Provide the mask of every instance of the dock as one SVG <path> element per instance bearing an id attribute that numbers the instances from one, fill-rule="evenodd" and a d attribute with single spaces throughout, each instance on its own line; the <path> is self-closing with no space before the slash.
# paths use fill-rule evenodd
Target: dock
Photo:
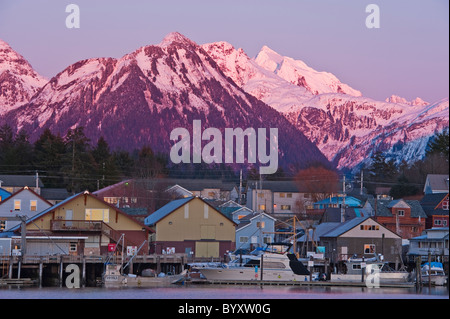
<path id="1" fill-rule="evenodd" d="M 198 279 L 194 279 L 187 283 L 190 284 L 195 284 L 218 285 L 231 285 L 254 286 L 293 286 L 306 287 L 310 286 L 319 287 L 367 287 L 365 282 L 361 282 L 341 281 L 338 282 L 334 281 L 283 281 L 251 280 L 241 280 L 237 281 L 229 280 L 216 280 Z M 414 288 L 416 285 L 412 282 L 400 282 L 398 283 L 380 283 L 379 286 L 381 288 Z"/>
<path id="2" fill-rule="evenodd" d="M 66 271 L 67 266 L 73 264 L 77 265 L 80 271 L 80 279 L 83 286 L 98 286 L 104 271 L 104 265 L 109 262 L 118 263 L 122 261 L 121 256 L 95 255 L 53 255 L 35 256 L 27 255 L 23 257 L 19 256 L 0 256 L 0 286 L 11 285 L 37 285 L 60 286 L 64 285 L 65 280 L 71 271 Z M 165 254 L 161 255 L 155 254 L 149 255 L 138 255 L 134 257 L 127 267 L 127 273 L 135 274 L 146 268 L 150 268 L 154 269 L 158 272 L 165 272 L 180 273 L 184 268 L 187 258 L 187 254 Z M 124 265 L 130 261 L 130 256 L 123 258 Z"/>

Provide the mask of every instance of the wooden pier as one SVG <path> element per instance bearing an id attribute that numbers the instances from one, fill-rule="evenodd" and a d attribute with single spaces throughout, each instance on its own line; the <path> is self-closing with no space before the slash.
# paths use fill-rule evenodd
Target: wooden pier
<path id="1" fill-rule="evenodd" d="M 93 286 L 98 285 L 104 271 L 104 267 L 105 263 L 120 263 L 123 261 L 124 265 L 130 261 L 130 257 L 113 256 L 103 255 L 96 256 L 62 255 L 48 255 L 44 256 L 0 256 L 0 285 L 14 285 L 18 284 L 25 285 L 35 284 L 40 286 L 47 281 L 47 285 L 58 285 L 62 286 L 67 275 L 66 270 L 67 265 L 74 264 L 78 266 L 80 270 L 81 282 L 83 286 Z M 154 269 L 157 273 L 164 272 L 180 273 L 184 268 L 187 258 L 187 254 L 173 254 L 157 255 L 154 254 L 150 255 L 136 255 L 127 266 L 126 273 L 137 274 L 144 269 L 149 268 Z"/>

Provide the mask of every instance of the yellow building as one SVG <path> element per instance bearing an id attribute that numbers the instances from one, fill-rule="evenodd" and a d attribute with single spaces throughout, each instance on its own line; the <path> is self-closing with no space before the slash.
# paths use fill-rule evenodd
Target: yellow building
<path id="1" fill-rule="evenodd" d="M 151 230 L 143 224 L 125 213 L 118 208 L 107 203 L 87 192 L 74 195 L 28 219 L 26 225 L 27 237 L 33 238 L 27 244 L 27 254 L 57 253 L 61 253 L 67 250 L 69 254 L 84 255 L 98 255 L 107 253 L 112 244 L 120 244 L 119 239 L 123 235 L 125 239 L 125 245 L 124 249 L 138 247 L 146 240 L 148 240 Z M 148 246 L 144 245 L 141 253 L 148 253 Z M 20 232 L 19 224 L 13 231 Z"/>
<path id="2" fill-rule="evenodd" d="M 155 233 L 151 236 L 150 251 L 160 254 L 163 253 L 186 253 L 189 257 L 201 258 L 212 257 L 217 258 L 222 256 L 228 251 L 235 249 L 235 223 L 201 198 L 197 197 L 187 197 L 170 202 L 149 216 L 145 220 L 145 224 L 153 229 Z"/>

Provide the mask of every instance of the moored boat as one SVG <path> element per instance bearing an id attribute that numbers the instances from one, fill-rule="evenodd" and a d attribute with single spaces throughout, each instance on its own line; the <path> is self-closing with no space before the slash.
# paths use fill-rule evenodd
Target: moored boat
<path id="1" fill-rule="evenodd" d="M 239 281 L 255 280 L 270 281 L 305 281 L 309 280 L 309 272 L 303 264 L 297 259 L 295 255 L 287 252 L 281 253 L 269 251 L 260 251 L 260 255 L 247 256 L 244 260 L 237 258 L 226 264 L 224 264 L 220 267 L 204 267 L 198 269 L 204 277 L 208 280 Z"/>
<path id="2" fill-rule="evenodd" d="M 121 273 L 121 265 L 111 264 L 107 264 L 105 272 L 103 276 L 103 283 L 105 287 L 160 287 L 169 286 L 173 284 L 182 283 L 187 277 L 187 273 L 188 272 L 184 271 L 177 275 L 163 275 L 161 274 L 157 275 L 154 271 L 146 270 L 143 271 L 143 275 L 139 276 L 131 274 L 125 274 Z"/>
<path id="3" fill-rule="evenodd" d="M 422 266 L 421 271 L 422 283 L 424 284 L 428 284 L 430 280 L 432 285 L 441 286 L 445 285 L 447 282 L 447 276 L 444 271 L 442 263 L 438 262 L 433 262 L 429 263 L 427 262 Z"/>
<path id="4" fill-rule="evenodd" d="M 349 258 L 345 263 L 347 271 L 346 273 L 336 274 L 331 274 L 330 282 L 356 282 L 367 281 L 368 285 L 387 284 L 406 283 L 410 282 L 410 273 L 405 270 L 395 270 L 389 267 L 388 263 L 384 261 L 382 255 L 375 255 L 374 257 L 368 258 Z"/>

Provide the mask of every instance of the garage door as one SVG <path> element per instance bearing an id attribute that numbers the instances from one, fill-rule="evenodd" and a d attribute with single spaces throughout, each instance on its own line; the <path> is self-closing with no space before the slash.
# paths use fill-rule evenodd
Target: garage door
<path id="1" fill-rule="evenodd" d="M 219 256 L 219 242 L 196 242 L 196 245 L 195 256 L 200 258 L 203 257 L 211 257 L 218 258 Z"/>

